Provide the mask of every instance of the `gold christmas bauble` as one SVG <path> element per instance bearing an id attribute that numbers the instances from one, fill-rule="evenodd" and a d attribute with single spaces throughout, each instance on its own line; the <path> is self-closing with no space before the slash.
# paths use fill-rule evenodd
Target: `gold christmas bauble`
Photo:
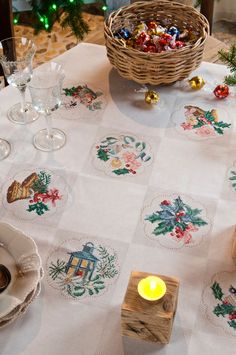
<path id="1" fill-rule="evenodd" d="M 204 79 L 200 76 L 196 76 L 192 78 L 189 81 L 190 87 L 194 90 L 200 90 L 205 84 L 205 83 Z"/>
<path id="2" fill-rule="evenodd" d="M 149 104 L 156 104 L 159 100 L 160 98 L 158 93 L 152 90 L 150 90 L 146 92 L 145 95 L 145 102 Z"/>

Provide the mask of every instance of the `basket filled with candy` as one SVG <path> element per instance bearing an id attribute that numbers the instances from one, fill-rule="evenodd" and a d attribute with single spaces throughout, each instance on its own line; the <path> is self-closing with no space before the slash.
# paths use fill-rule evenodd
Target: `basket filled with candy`
<path id="1" fill-rule="evenodd" d="M 156 85 L 163 84 L 170 84 L 188 77 L 190 73 L 200 65 L 202 58 L 205 43 L 209 30 L 208 20 L 193 7 L 165 0 L 154 0 L 152 1 L 140 1 L 124 7 L 110 14 L 104 25 L 104 31 L 107 51 L 107 55 L 111 63 L 118 71 L 121 76 L 139 83 Z"/>

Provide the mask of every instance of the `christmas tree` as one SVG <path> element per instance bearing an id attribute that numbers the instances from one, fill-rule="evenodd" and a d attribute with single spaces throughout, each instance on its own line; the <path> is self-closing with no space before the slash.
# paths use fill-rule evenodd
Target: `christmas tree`
<path id="1" fill-rule="evenodd" d="M 230 71 L 232 74 L 225 77 L 225 83 L 229 85 L 236 85 L 236 44 L 232 44 L 229 50 L 230 51 L 220 50 L 219 53 L 219 57 L 222 62 L 227 65 L 230 70 Z"/>
<path id="2" fill-rule="evenodd" d="M 83 0 L 41 0 L 43 1 L 35 0 L 30 0 L 30 4 L 32 7 L 32 15 L 34 16 L 34 20 L 33 24 L 36 34 L 43 29 L 50 32 L 55 21 L 58 21 L 63 28 L 69 26 L 72 30 L 75 36 L 79 39 L 83 39 L 84 34 L 88 33 L 89 29 L 88 24 L 83 20 L 82 12 Z"/>

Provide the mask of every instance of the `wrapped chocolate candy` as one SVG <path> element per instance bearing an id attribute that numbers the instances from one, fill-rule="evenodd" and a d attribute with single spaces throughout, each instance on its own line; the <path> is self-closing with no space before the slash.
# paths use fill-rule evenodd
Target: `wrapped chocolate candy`
<path id="1" fill-rule="evenodd" d="M 145 102 L 149 104 L 157 104 L 160 98 L 158 93 L 157 92 L 152 90 L 148 90 L 145 94 Z"/>
<path id="2" fill-rule="evenodd" d="M 129 29 L 125 28 L 121 28 L 120 30 L 116 32 L 115 37 L 117 37 L 119 40 L 119 38 L 123 38 L 123 39 L 127 40 L 131 37 L 131 33 L 130 33 Z"/>
<path id="3" fill-rule="evenodd" d="M 165 22 L 163 18 L 162 25 L 156 21 L 152 20 L 145 22 L 141 22 L 135 25 L 132 31 L 126 28 L 121 28 L 115 35 L 117 39 L 122 39 L 126 41 L 126 45 L 125 43 L 124 46 L 129 47 L 145 52 L 156 53 L 160 53 L 166 51 L 174 50 L 183 48 L 187 44 L 187 40 L 191 39 L 196 37 L 196 33 L 192 30 L 190 31 L 186 29 L 181 32 L 179 28 L 170 24 L 170 18 L 167 22 Z M 164 22 L 167 27 L 163 27 Z"/>
<path id="4" fill-rule="evenodd" d="M 177 27 L 173 26 L 172 26 L 168 29 L 167 33 L 171 35 L 171 36 L 175 36 L 176 39 L 178 39 L 180 32 Z"/>
<path id="5" fill-rule="evenodd" d="M 222 99 L 226 98 L 229 94 L 229 87 L 225 84 L 220 84 L 222 85 L 217 85 L 213 92 L 214 92 L 214 94 L 218 99 Z"/>

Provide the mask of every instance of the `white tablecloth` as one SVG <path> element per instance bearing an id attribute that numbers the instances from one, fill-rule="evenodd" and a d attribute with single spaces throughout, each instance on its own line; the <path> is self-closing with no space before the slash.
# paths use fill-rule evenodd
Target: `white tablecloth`
<path id="1" fill-rule="evenodd" d="M 37 244 L 42 259 L 45 275 L 40 296 L 36 299 L 25 314 L 0 332 L 0 353 L 6 355 L 63 355 L 67 354 L 90 355 L 147 354 L 174 355 L 211 355 L 234 354 L 236 331 L 234 324 L 236 273 L 231 253 L 235 225 L 236 197 L 234 182 L 236 142 L 235 95 L 223 100 L 217 100 L 212 93 L 203 90 L 195 92 L 178 85 L 159 88 L 161 101 L 159 105 L 150 107 L 144 101 L 144 92 L 137 92 L 141 86 L 121 78 L 108 62 L 104 46 L 81 44 L 55 59 L 64 65 L 66 74 L 65 87 L 70 88 L 86 84 L 95 94 L 88 107 L 82 102 L 74 108 L 69 107 L 76 97 L 66 96 L 67 106 L 54 113 L 54 126 L 64 130 L 67 136 L 67 143 L 61 150 L 51 153 L 38 152 L 32 145 L 32 135 L 45 125 L 43 117 L 28 126 L 13 125 L 6 117 L 7 109 L 17 101 L 17 91 L 9 86 L 0 92 L 0 136 L 10 140 L 13 150 L 8 159 L 0 162 L 1 205 L 0 219 L 11 224 L 33 237 Z M 121 338 L 120 311 L 131 270 L 173 276 L 180 279 L 179 300 L 170 344 L 163 346 Z M 41 216 L 34 211 L 28 213 L 25 199 L 9 205 L 6 201 L 6 190 L 14 179 L 21 181 L 31 173 L 43 171 L 51 176 L 51 188 L 57 188 L 61 197 Z M 86 249 L 94 256 L 93 262 L 96 266 L 90 279 L 84 288 L 75 283 L 84 276 L 83 271 L 79 271 L 74 283 L 66 278 L 65 267 L 68 263 L 70 256 L 79 258 Z M 203 63 L 195 73 L 202 76 L 212 85 L 222 82 L 227 70 L 224 66 Z M 202 123 L 207 112 L 214 120 L 196 127 L 197 117 Z M 230 311 L 225 308 L 226 303 L 231 305 Z M 178 227 L 183 223 L 185 228 Z"/>

